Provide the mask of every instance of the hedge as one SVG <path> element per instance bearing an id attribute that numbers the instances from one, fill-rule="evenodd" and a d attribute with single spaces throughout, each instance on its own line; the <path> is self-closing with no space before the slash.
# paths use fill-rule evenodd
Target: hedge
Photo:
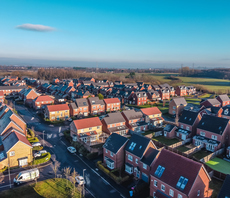
<path id="1" fill-rule="evenodd" d="M 43 149 L 43 147 L 41 146 L 36 146 L 31 149 L 34 151 L 39 151 Z"/>
<path id="2" fill-rule="evenodd" d="M 35 135 L 32 129 L 29 128 L 27 129 L 29 134 L 31 137 L 32 138 L 36 137 L 35 136 Z"/>
<path id="3" fill-rule="evenodd" d="M 35 158 L 33 162 L 33 165 L 36 165 L 44 163 L 50 160 L 51 156 L 52 155 L 48 152 L 46 153 L 41 154 L 41 157 Z"/>
<path id="4" fill-rule="evenodd" d="M 33 137 L 27 137 L 27 138 L 30 143 L 39 142 L 39 139 L 37 137 L 31 138 Z"/>
<path id="5" fill-rule="evenodd" d="M 0 169 L 0 173 L 2 173 L 7 170 L 8 167 L 6 165 L 4 168 Z"/>
<path id="6" fill-rule="evenodd" d="M 103 166 L 101 161 L 98 161 L 97 164 L 98 168 L 106 174 L 116 182 L 116 183 L 121 184 L 123 182 L 128 180 L 129 178 L 129 176 L 128 175 L 124 177 L 120 177 L 120 176 L 118 177 L 114 174 L 110 170 Z"/>

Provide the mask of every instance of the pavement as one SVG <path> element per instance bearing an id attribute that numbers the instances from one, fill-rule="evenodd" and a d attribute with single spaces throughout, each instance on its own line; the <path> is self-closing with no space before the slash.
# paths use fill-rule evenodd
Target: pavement
<path id="1" fill-rule="evenodd" d="M 122 198 L 129 197 L 128 189 L 122 186 L 117 184 L 110 178 L 101 171 L 97 169 L 96 165 L 96 161 L 89 160 L 84 157 L 77 154 L 72 154 L 67 151 L 67 147 L 71 145 L 69 143 L 65 138 L 63 132 L 69 128 L 69 124 L 64 126 L 49 125 L 42 119 L 36 113 L 33 109 L 25 107 L 24 105 L 17 105 L 16 103 L 15 107 L 18 113 L 30 127 L 34 128 L 35 134 L 40 140 L 41 144 L 45 143 L 44 144 L 44 149 L 51 153 L 52 160 L 56 159 L 56 160 L 60 162 L 60 167 L 57 175 L 62 175 L 62 171 L 64 167 L 70 167 L 75 170 L 81 175 L 83 175 L 83 170 L 85 169 L 84 173 L 85 181 L 86 181 L 85 188 L 86 192 L 84 197 L 95 198 L 99 197 L 102 198 Z M 10 188 L 10 184 L 12 184 L 13 178 L 19 173 L 15 172 L 17 173 L 12 173 L 10 179 L 8 174 L 0 176 L 0 191 L 5 190 Z M 47 167 L 39 168 L 40 172 L 40 177 L 38 181 L 44 180 L 49 178 L 53 178 L 54 176 L 51 166 L 45 166 Z M 44 142 L 43 139 L 43 131 L 44 133 Z"/>

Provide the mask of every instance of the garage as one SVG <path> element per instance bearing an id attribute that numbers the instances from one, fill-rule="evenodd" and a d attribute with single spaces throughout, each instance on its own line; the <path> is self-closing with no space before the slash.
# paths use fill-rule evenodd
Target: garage
<path id="1" fill-rule="evenodd" d="M 20 167 L 28 165 L 28 158 L 26 157 L 27 158 L 22 158 L 18 159 L 19 165 Z"/>

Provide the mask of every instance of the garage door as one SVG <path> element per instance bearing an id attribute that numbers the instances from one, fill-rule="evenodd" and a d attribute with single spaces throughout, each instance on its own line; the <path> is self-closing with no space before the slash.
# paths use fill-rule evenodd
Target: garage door
<path id="1" fill-rule="evenodd" d="M 148 175 L 144 173 L 142 173 L 142 180 L 148 183 Z"/>
<path id="2" fill-rule="evenodd" d="M 19 166 L 26 166 L 28 164 L 27 159 L 27 158 L 23 159 L 20 159 L 19 162 Z"/>

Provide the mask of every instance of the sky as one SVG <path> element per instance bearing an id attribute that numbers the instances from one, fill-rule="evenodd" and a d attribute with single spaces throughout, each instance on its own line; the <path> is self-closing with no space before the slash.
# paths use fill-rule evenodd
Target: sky
<path id="1" fill-rule="evenodd" d="M 217 1 L 209 0 L 194 0 L 190 1 L 180 0 L 83 0 L 0 0 L 0 64 L 19 65 L 25 64 L 48 66 L 70 66 L 115 67 L 174 67 L 181 66 L 181 64 L 189 66 L 226 67 L 230 66 L 230 0 Z"/>

